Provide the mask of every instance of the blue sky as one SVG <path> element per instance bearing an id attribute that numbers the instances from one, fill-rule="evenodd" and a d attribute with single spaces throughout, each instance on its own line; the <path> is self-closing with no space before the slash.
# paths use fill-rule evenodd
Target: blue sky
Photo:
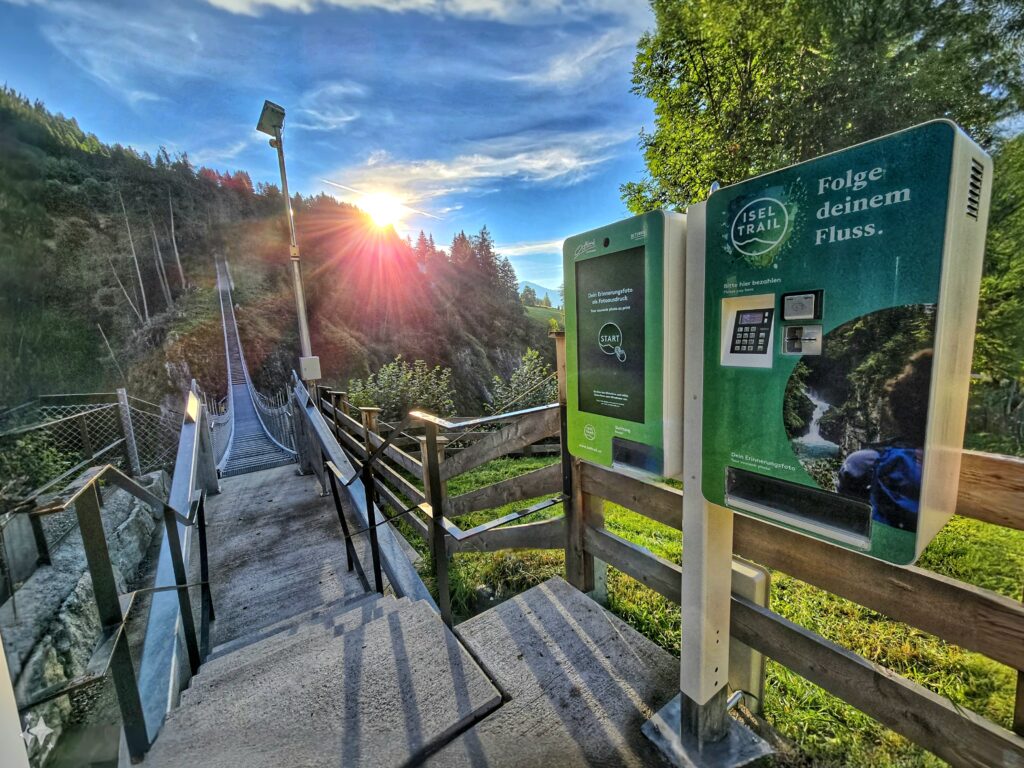
<path id="1" fill-rule="evenodd" d="M 560 243 L 564 237 L 628 215 L 619 195 L 619 185 L 644 173 L 637 134 L 653 123 L 651 104 L 629 92 L 632 61 L 638 36 L 654 24 L 646 0 L 206 0 L 111 2 L 88 0 L 0 0 L 0 75 L 7 84 L 71 117 L 101 138 L 152 152 L 163 144 L 170 152 L 187 151 L 195 163 L 223 169 L 246 168 L 255 181 L 277 181 L 276 157 L 254 126 L 265 97 L 287 107 L 285 142 L 293 191 L 342 193 L 321 183 L 322 177 L 364 190 L 385 190 L 404 195 L 410 206 L 436 214 L 441 221 L 413 214 L 403 226 L 413 234 L 423 227 L 445 245 L 460 228 L 474 233 L 485 223 L 522 278 L 555 288 L 561 282 Z"/>

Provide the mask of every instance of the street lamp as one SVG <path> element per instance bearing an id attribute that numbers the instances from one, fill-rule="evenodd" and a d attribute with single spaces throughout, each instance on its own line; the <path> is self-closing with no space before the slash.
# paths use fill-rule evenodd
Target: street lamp
<path id="1" fill-rule="evenodd" d="M 257 126 L 257 130 L 272 137 L 269 145 L 277 149 L 284 200 L 290 235 L 290 257 L 299 328 L 299 335 L 301 354 L 299 362 L 299 372 L 302 379 L 307 382 L 319 380 L 321 375 L 319 358 L 312 355 L 300 266 L 300 261 L 293 213 L 287 181 L 282 136 L 285 114 L 284 108 L 266 99 Z"/>

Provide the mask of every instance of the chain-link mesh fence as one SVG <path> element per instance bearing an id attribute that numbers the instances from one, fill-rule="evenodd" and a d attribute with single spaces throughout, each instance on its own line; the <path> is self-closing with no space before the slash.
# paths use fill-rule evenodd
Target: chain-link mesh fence
<path id="1" fill-rule="evenodd" d="M 131 418 L 142 472 L 146 473 L 161 469 L 166 470 L 169 474 L 173 471 L 181 425 L 182 415 L 173 411 L 158 413 L 130 406 Z"/>
<path id="2" fill-rule="evenodd" d="M 110 463 L 130 471 L 126 429 L 129 423 L 137 450 L 141 472 L 145 473 L 160 469 L 172 471 L 180 428 L 181 414 L 138 400 L 125 408 L 116 401 L 116 395 L 109 395 L 114 402 L 96 402 L 97 396 L 91 396 L 92 402 L 33 403 L 31 408 L 18 409 L 17 426 L 8 426 L 0 434 L 0 489 L 6 504 L 29 497 L 56 484 L 75 469 L 93 463 Z"/>
<path id="3" fill-rule="evenodd" d="M 39 495 L 61 489 L 88 466 L 111 464 L 132 475 L 128 433 L 134 438 L 140 471 L 144 474 L 157 470 L 173 471 L 177 450 L 182 414 L 139 399 L 124 397 L 119 403 L 117 394 L 83 396 L 84 402 L 76 402 L 70 397 L 44 398 L 0 415 L 0 529 L 0 601 L 24 575 L 13 573 L 4 535 L 6 527 L 22 514 L 14 512 Z M 74 509 L 39 519 L 35 542 L 40 556 L 57 545 L 76 524 Z"/>

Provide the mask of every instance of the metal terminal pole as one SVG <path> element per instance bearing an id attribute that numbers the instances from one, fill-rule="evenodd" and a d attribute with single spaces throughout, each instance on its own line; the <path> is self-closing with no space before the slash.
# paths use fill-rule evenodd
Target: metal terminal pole
<path id="1" fill-rule="evenodd" d="M 300 258 L 292 206 L 287 179 L 281 127 L 275 127 L 273 145 L 277 149 L 281 179 L 290 236 L 290 258 L 299 329 L 300 351 L 303 359 L 300 363 L 300 373 L 304 381 L 314 381 L 320 378 L 318 361 L 313 370 L 307 370 L 305 360 L 314 358 L 312 353 L 300 264 Z"/>
<path id="2" fill-rule="evenodd" d="M 29 762 L 22 735 L 22 723 L 18 710 L 14 691 L 9 672 L 5 652 L 0 641 L 0 752 L 5 758 L 5 764 L 13 768 L 29 768 Z"/>

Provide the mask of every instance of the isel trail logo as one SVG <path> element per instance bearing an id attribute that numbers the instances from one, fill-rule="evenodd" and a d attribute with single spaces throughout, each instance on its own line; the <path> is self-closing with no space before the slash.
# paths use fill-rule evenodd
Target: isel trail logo
<path id="1" fill-rule="evenodd" d="M 785 204 L 774 197 L 760 196 L 743 205 L 732 220 L 729 233 L 729 239 L 732 246 L 752 264 L 764 266 L 771 264 L 775 253 L 786 239 L 790 231 L 791 215 Z"/>
<path id="2" fill-rule="evenodd" d="M 588 240 L 579 244 L 575 250 L 574 255 L 575 258 L 579 258 L 582 256 L 592 253 L 596 251 L 596 240 Z"/>

